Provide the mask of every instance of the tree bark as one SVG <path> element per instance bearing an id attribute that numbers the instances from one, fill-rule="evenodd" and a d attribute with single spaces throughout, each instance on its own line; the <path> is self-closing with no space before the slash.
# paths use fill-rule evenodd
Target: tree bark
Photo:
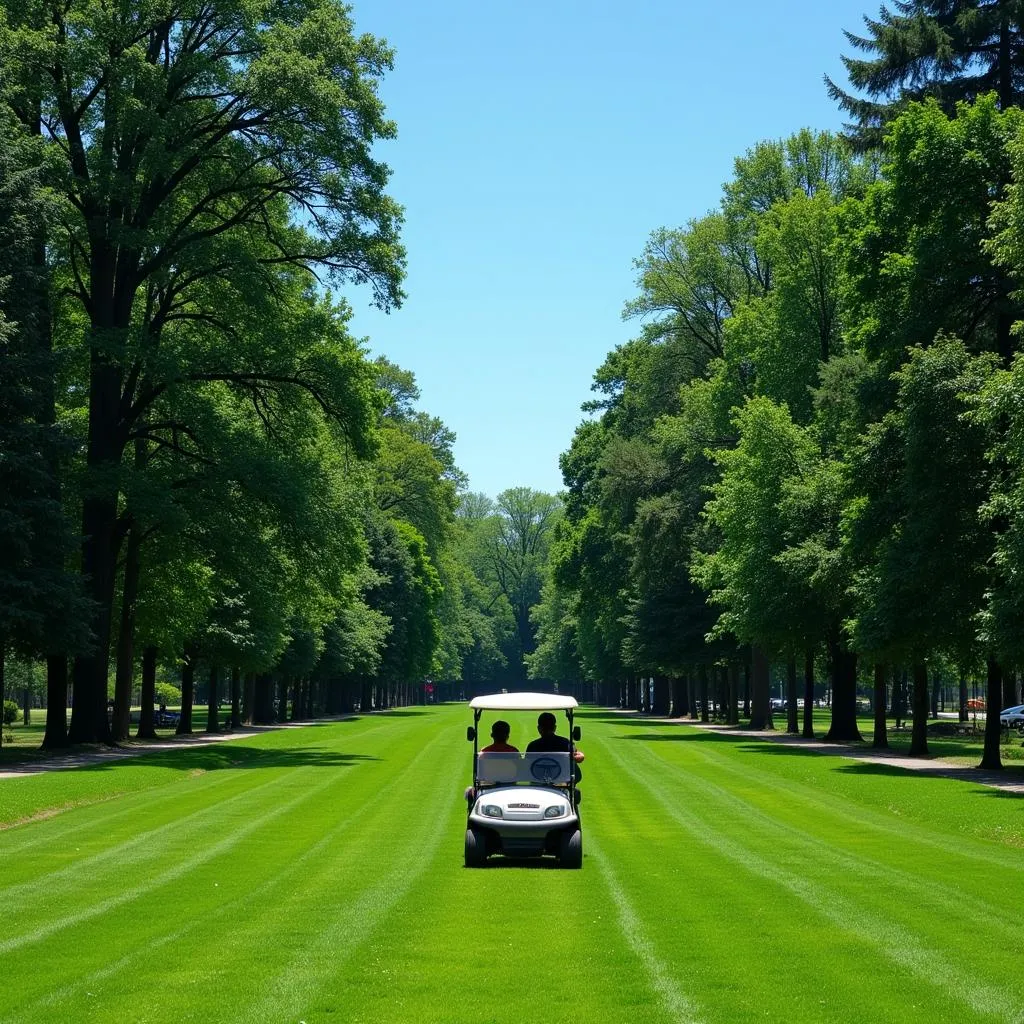
<path id="1" fill-rule="evenodd" d="M 751 716 L 751 661 L 749 660 L 743 665 L 743 706 L 742 717 L 749 719 Z M 770 716 L 770 685 L 769 687 L 769 718 Z M 752 654 L 752 658 L 757 657 Z"/>
<path id="2" fill-rule="evenodd" d="M 799 733 L 798 694 L 797 667 L 796 658 L 791 656 L 787 661 L 786 697 L 787 733 L 795 735 Z"/>
<path id="3" fill-rule="evenodd" d="M 652 712 L 659 717 L 668 717 L 670 709 L 670 686 L 668 678 L 657 674 L 654 678 L 654 694 Z"/>
<path id="4" fill-rule="evenodd" d="M 968 689 L 966 676 L 961 675 L 959 681 L 958 706 L 958 714 L 959 722 L 966 723 L 969 721 L 968 696 Z"/>
<path id="5" fill-rule="evenodd" d="M 283 722 L 287 721 L 288 705 L 288 681 L 286 677 L 282 676 L 279 683 L 279 705 L 274 719 L 278 722 Z"/>
<path id="6" fill-rule="evenodd" d="M 1003 672 L 1002 701 L 999 710 L 1015 706 L 1019 703 L 1017 693 L 1017 684 L 1016 673 L 1012 671 Z"/>
<path id="7" fill-rule="evenodd" d="M 220 731 L 219 710 L 219 665 L 211 664 L 209 669 L 208 696 L 208 712 L 205 732 L 210 733 L 216 733 Z"/>
<path id="8" fill-rule="evenodd" d="M 182 676 L 182 692 L 180 716 L 176 731 L 177 735 L 188 735 L 192 733 L 192 715 L 194 696 L 194 677 L 197 654 L 195 644 L 187 644 L 185 650 L 181 676 Z"/>
<path id="9" fill-rule="evenodd" d="M 140 711 L 140 718 L 136 737 L 140 739 L 156 739 L 154 712 L 156 671 L 158 648 L 153 645 L 148 645 L 143 648 L 141 678 Z"/>
<path id="10" fill-rule="evenodd" d="M 753 703 L 749 727 L 754 730 L 774 730 L 771 706 L 770 679 L 770 666 L 764 649 L 756 644 L 751 648 Z"/>
<path id="11" fill-rule="evenodd" d="M 874 684 L 873 699 L 874 727 L 872 747 L 878 749 L 888 749 L 886 702 L 887 691 L 886 678 L 886 665 L 881 663 L 876 663 L 874 667 Z"/>
<path id="12" fill-rule="evenodd" d="M 68 745 L 67 714 L 68 661 L 65 654 L 52 654 L 47 657 L 47 702 L 46 721 L 42 748 L 49 750 L 64 748 Z"/>
<path id="13" fill-rule="evenodd" d="M 242 701 L 242 723 L 246 725 L 252 725 L 255 717 L 256 697 L 256 677 L 254 673 L 249 672 L 244 676 L 244 681 Z"/>
<path id="14" fill-rule="evenodd" d="M 1001 727 L 999 718 L 1000 710 L 998 703 L 1002 696 L 1002 673 L 1000 665 L 991 654 L 987 660 L 986 722 L 985 728 L 983 756 L 978 768 L 990 770 L 999 770 L 1003 768 L 1000 749 Z"/>
<path id="15" fill-rule="evenodd" d="M 705 723 L 710 722 L 709 705 L 709 691 L 707 665 L 701 662 L 698 669 L 698 674 L 700 698 L 700 720 Z"/>
<path id="16" fill-rule="evenodd" d="M 739 711 L 739 664 L 733 660 L 728 667 L 727 676 L 727 695 L 726 720 L 728 724 L 738 725 L 740 716 Z"/>
<path id="17" fill-rule="evenodd" d="M 241 724 L 241 677 L 240 670 L 237 666 L 232 669 L 230 680 L 231 708 L 229 726 L 232 730 L 240 728 Z"/>
<path id="18" fill-rule="evenodd" d="M 913 665 L 912 672 L 913 683 L 912 704 L 912 730 L 910 750 L 910 756 L 921 757 L 929 757 L 927 738 L 927 726 L 929 707 L 929 697 L 927 667 L 923 662 L 918 662 Z"/>
<path id="19" fill-rule="evenodd" d="M 941 681 L 936 673 L 933 677 L 930 696 L 930 716 L 933 720 L 938 719 Z"/>
<path id="20" fill-rule="evenodd" d="M 4 720 L 4 708 L 6 696 L 5 681 L 6 657 L 6 638 L 0 633 L 0 748 L 2 748 L 4 731 L 6 727 Z"/>
<path id="21" fill-rule="evenodd" d="M 857 723 L 856 688 L 856 654 L 846 649 L 842 641 L 839 623 L 834 621 L 831 629 L 828 644 L 832 685 L 832 703 L 830 728 L 824 738 L 825 742 L 846 742 L 862 740 Z"/>
<path id="22" fill-rule="evenodd" d="M 809 649 L 805 652 L 804 693 L 804 708 L 802 738 L 814 739 L 813 715 L 814 705 L 814 679 L 815 657 L 813 649 Z"/>
<path id="23" fill-rule="evenodd" d="M 127 739 L 130 731 L 130 711 L 134 670 L 134 628 L 141 567 L 140 558 L 141 541 L 138 528 L 131 528 L 128 533 L 123 574 L 121 617 L 116 649 L 116 659 L 114 705 L 111 727 L 112 740 L 117 742 Z"/>

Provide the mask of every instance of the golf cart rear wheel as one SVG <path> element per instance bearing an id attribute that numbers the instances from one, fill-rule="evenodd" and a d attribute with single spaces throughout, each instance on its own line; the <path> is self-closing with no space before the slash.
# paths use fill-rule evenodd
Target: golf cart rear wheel
<path id="1" fill-rule="evenodd" d="M 569 832 L 562 833 L 559 856 L 560 865 L 566 868 L 577 869 L 582 867 L 582 836 L 579 828 Z"/>
<path id="2" fill-rule="evenodd" d="M 472 828 L 467 828 L 465 838 L 465 867 L 483 867 L 486 862 L 486 840 L 483 834 Z"/>

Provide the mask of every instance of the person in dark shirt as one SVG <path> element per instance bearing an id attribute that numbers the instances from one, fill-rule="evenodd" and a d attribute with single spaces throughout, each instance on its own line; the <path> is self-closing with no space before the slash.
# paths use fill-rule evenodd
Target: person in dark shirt
<path id="1" fill-rule="evenodd" d="M 571 749 L 569 739 L 559 736 L 556 731 L 557 723 L 555 716 L 550 712 L 544 712 L 539 715 L 537 725 L 539 737 L 528 744 L 526 752 L 567 752 Z M 582 751 L 576 749 L 573 755 L 575 762 L 580 763 L 585 759 Z"/>

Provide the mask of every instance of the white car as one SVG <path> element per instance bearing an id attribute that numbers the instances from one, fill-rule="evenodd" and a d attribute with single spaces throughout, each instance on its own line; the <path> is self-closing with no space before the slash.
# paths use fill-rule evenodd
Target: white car
<path id="1" fill-rule="evenodd" d="M 1024 729 L 1024 705 L 1017 705 L 1008 708 L 1000 712 L 1000 725 L 1007 728 Z"/>
<path id="2" fill-rule="evenodd" d="M 564 868 L 582 867 L 582 837 L 576 788 L 577 774 L 574 763 L 575 741 L 581 737 L 579 727 L 573 727 L 573 713 L 577 706 L 575 698 L 543 693 L 503 693 L 474 698 L 469 705 L 474 714 L 474 723 L 467 731 L 467 738 L 474 743 L 472 800 L 468 813 L 465 840 L 465 866 L 482 868 L 490 855 L 522 857 L 553 855 Z M 484 711 L 564 711 L 568 720 L 569 750 L 564 752 L 504 753 L 479 751 L 479 724 Z"/>

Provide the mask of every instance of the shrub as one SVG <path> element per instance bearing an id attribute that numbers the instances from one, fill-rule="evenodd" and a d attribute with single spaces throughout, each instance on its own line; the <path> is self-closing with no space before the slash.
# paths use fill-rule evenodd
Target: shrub
<path id="1" fill-rule="evenodd" d="M 167 682 L 157 682 L 155 685 L 155 698 L 158 705 L 162 703 L 168 706 L 180 706 L 181 700 L 181 693 L 180 689 Z"/>
<path id="2" fill-rule="evenodd" d="M 19 706 L 13 701 L 5 700 L 3 706 L 3 725 L 8 726 L 12 725 L 17 721 L 19 714 Z"/>

